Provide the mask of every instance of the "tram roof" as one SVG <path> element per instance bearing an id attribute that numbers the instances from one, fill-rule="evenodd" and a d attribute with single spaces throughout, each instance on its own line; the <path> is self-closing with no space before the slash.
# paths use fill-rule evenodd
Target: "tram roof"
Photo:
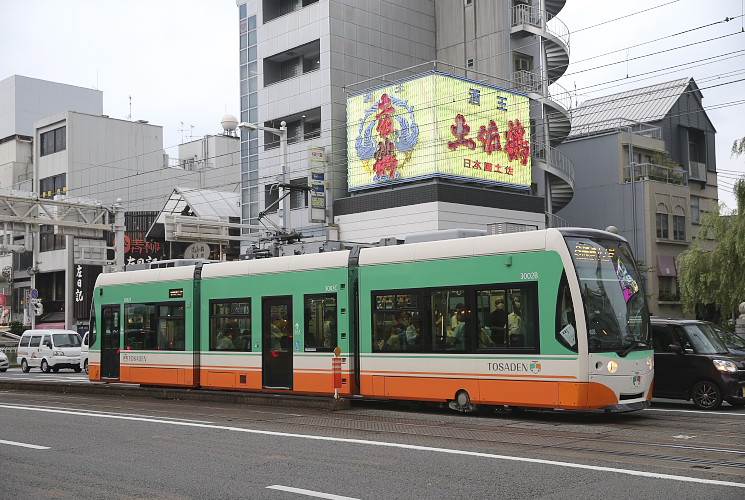
<path id="1" fill-rule="evenodd" d="M 400 245 L 362 249 L 360 253 L 359 266 L 367 266 L 391 263 L 409 262 L 468 257 L 542 250 L 549 246 L 555 245 L 554 241 L 564 241 L 561 235 L 556 229 L 549 229 L 497 235 L 478 236 L 474 237 L 416 243 Z"/>
<path id="2" fill-rule="evenodd" d="M 342 268 L 347 268 L 350 250 L 339 251 L 248 260 L 208 263 L 203 266 L 201 275 L 202 279 L 281 273 L 287 272 Z M 185 281 L 193 279 L 196 265 L 139 270 L 100 274 L 96 282 L 96 287 L 161 282 Z"/>

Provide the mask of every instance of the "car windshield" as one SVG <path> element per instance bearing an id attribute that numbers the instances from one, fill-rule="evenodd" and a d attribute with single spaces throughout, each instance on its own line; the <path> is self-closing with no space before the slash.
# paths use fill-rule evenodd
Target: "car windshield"
<path id="1" fill-rule="evenodd" d="M 727 348 L 731 349 L 744 350 L 745 348 L 745 339 L 730 331 L 715 324 L 711 323 L 706 325 L 720 338 Z"/>
<path id="2" fill-rule="evenodd" d="M 695 324 L 691 325 L 684 325 L 682 328 L 684 334 L 683 339 L 685 345 L 682 347 L 688 352 L 692 352 L 696 354 L 729 354 L 728 349 L 719 337 L 714 332 L 710 326 L 706 324 Z"/>
<path id="3" fill-rule="evenodd" d="M 69 334 L 53 334 L 54 342 L 55 347 L 79 347 L 81 344 L 79 335 L 73 333 Z"/>
<path id="4" fill-rule="evenodd" d="M 649 349 L 651 345 L 649 334 L 649 315 L 641 278 L 628 244 L 619 240 L 567 237 L 567 243 L 575 264 L 587 318 L 588 344 L 590 352 L 616 352 L 620 355 L 624 356 L 633 349 Z"/>

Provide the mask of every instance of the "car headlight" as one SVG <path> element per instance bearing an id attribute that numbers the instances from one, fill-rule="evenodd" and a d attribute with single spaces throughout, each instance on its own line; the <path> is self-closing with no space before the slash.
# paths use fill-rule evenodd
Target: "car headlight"
<path id="1" fill-rule="evenodd" d="M 655 357 L 651 356 L 647 359 L 647 363 L 650 370 L 653 370 L 654 366 L 654 358 Z"/>
<path id="2" fill-rule="evenodd" d="M 55 356 L 65 356 L 65 353 L 62 351 L 54 351 L 53 354 Z"/>
<path id="3" fill-rule="evenodd" d="M 607 364 L 607 368 L 610 373 L 614 373 L 617 371 L 618 367 L 618 363 L 614 360 L 610 360 Z"/>
<path id="4" fill-rule="evenodd" d="M 724 360 L 714 359 L 713 362 L 718 371 L 734 373 L 737 371 L 737 367 L 733 362 Z"/>

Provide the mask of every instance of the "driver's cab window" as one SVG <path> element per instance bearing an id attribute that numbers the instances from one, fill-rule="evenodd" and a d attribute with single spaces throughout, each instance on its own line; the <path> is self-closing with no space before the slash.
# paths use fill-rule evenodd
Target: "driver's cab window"
<path id="1" fill-rule="evenodd" d="M 43 338 L 42 345 L 48 347 L 46 348 L 51 348 L 52 346 L 51 340 L 51 336 L 47 335 L 46 334 Z"/>

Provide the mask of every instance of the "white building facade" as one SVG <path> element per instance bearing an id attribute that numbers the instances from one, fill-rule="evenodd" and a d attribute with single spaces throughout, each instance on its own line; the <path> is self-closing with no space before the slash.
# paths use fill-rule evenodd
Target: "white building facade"
<path id="1" fill-rule="evenodd" d="M 568 102 L 556 84 L 568 64 L 568 31 L 555 16 L 566 3 L 561 0 L 510 1 L 412 0 L 405 2 L 372 0 L 362 3 L 349 0 L 236 0 L 239 12 L 241 121 L 274 128 L 287 123 L 288 151 L 284 178 L 279 136 L 259 130 L 241 133 L 242 223 L 259 225 L 265 216 L 277 224 L 283 223 L 282 203 L 274 203 L 284 190 L 278 184 L 311 185 L 314 150 L 324 157 L 325 213 L 321 219 L 311 213 L 312 195 L 295 189 L 290 196 L 289 225 L 311 239 L 335 239 L 370 242 L 406 233 L 457 228 L 486 229 L 487 224 L 506 222 L 544 227 L 560 223 L 555 214 L 571 200 L 574 182 L 572 162 L 554 148 L 569 132 Z M 530 123 L 532 178 L 529 190 L 512 190 L 472 182 L 452 181 L 436 177 L 406 185 L 350 192 L 347 180 L 349 139 L 347 132 L 346 100 L 350 94 L 390 82 L 413 77 L 430 69 L 530 96 Z M 395 220 L 395 226 L 378 222 Z"/>

